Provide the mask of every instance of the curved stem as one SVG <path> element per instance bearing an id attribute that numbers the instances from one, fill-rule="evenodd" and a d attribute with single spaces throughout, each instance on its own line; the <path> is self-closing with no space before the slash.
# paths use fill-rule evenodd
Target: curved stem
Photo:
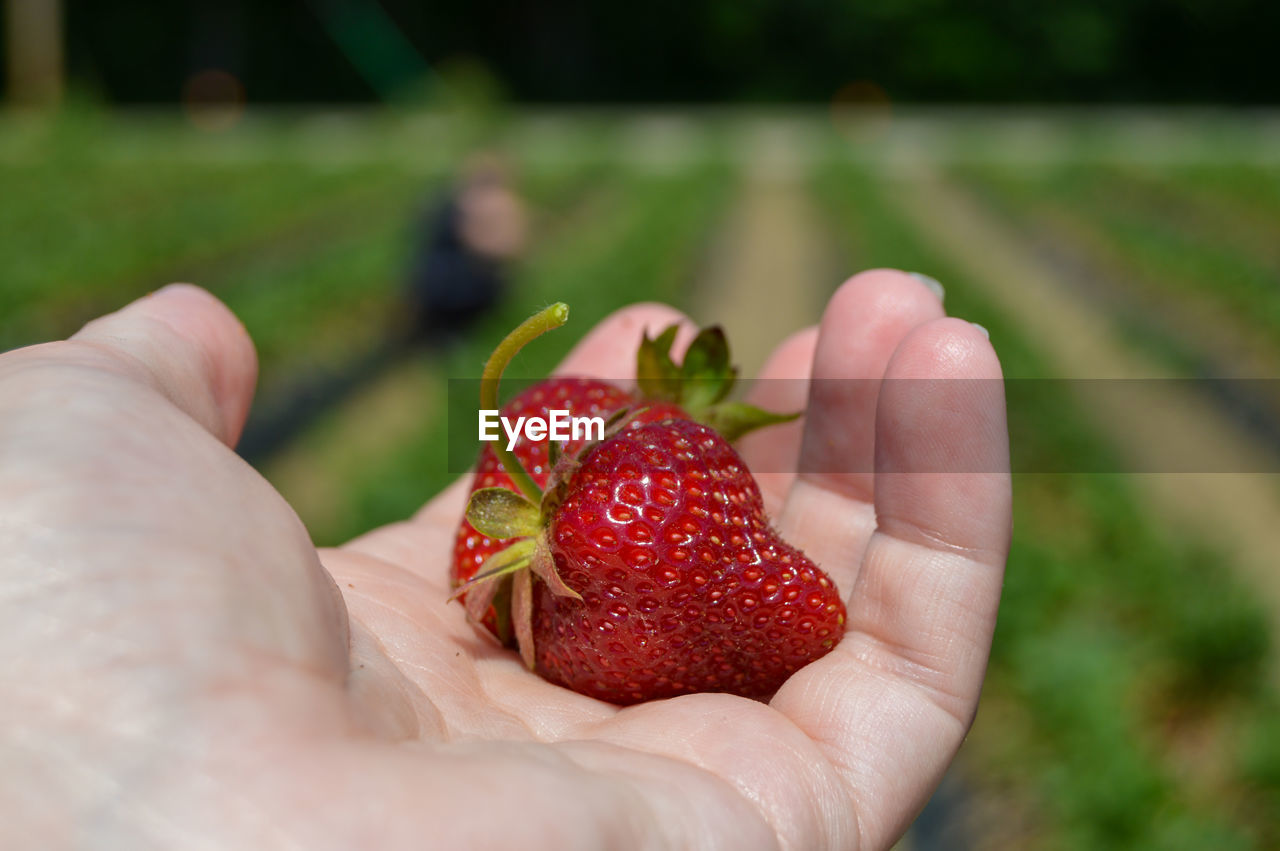
<path id="1" fill-rule="evenodd" d="M 569 308 L 565 303 L 556 303 L 533 315 L 510 333 L 496 348 L 486 363 L 481 377 L 480 404 L 482 409 L 498 411 L 498 385 L 503 372 L 517 352 L 525 345 L 545 332 L 563 325 L 568 320 Z M 494 451 L 506 471 L 521 492 L 536 505 L 540 503 L 542 496 L 541 490 L 513 453 L 499 439 L 493 443 Z"/>

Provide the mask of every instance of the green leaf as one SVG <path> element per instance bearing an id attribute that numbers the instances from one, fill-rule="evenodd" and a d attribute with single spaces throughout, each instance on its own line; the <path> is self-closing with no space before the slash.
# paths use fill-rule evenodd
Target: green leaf
<path id="1" fill-rule="evenodd" d="M 653 340 L 644 334 L 637 353 L 637 375 L 640 392 L 649 400 L 673 402 L 681 407 L 694 419 L 715 429 L 730 442 L 761 427 L 793 421 L 803 412 L 780 414 L 769 412 L 745 403 L 727 400 L 739 373 L 731 363 L 731 356 L 726 336 L 721 326 L 712 326 L 700 330 L 686 351 L 681 364 L 677 367 L 669 356 L 679 327 L 673 324 Z M 625 421 L 618 423 L 616 414 L 606 426 L 606 439 L 625 426 Z M 642 407 L 626 412 L 633 417 Z"/>
<path id="2" fill-rule="evenodd" d="M 673 324 L 651 341 L 646 330 L 637 352 L 637 363 L 636 367 L 638 387 L 646 397 L 657 400 L 679 401 L 681 369 L 675 365 L 671 358 L 670 353 L 679 325 Z"/>
<path id="3" fill-rule="evenodd" d="M 491 538 L 498 539 L 536 536 L 541 528 L 541 512 L 539 507 L 521 495 L 505 488 L 492 487 L 478 490 L 472 494 L 466 512 L 467 521 L 478 531 Z"/>
<path id="4" fill-rule="evenodd" d="M 755 406 L 742 402 L 731 401 L 720 403 L 711 408 L 704 419 L 705 424 L 719 432 L 726 440 L 732 442 L 747 433 L 768 426 L 792 421 L 803 415 L 803 411 L 783 414 L 766 411 Z"/>
<path id="5" fill-rule="evenodd" d="M 725 334 L 721 326 L 711 326 L 700 331 L 687 349 L 681 368 L 682 378 L 721 377 L 730 371 L 729 350 Z"/>
<path id="6" fill-rule="evenodd" d="M 736 371 L 730 364 L 729 348 L 723 329 L 717 325 L 700 331 L 686 352 L 681 368 L 682 382 L 679 403 L 695 416 L 726 397 L 732 388 L 736 378 Z"/>

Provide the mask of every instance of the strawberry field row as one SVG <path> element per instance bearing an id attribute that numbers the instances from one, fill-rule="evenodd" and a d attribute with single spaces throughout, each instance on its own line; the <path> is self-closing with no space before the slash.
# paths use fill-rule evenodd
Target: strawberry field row
<path id="1" fill-rule="evenodd" d="M 1178 369 L 1195 370 L 1198 359 L 1218 359 L 1218 371 L 1234 367 L 1246 374 L 1271 374 L 1280 363 L 1280 244 L 1280 171 L 1259 166 L 1250 170 L 1252 181 L 1245 180 L 1240 167 L 1112 168 L 1078 165 L 1036 169 L 974 168 L 960 172 L 965 183 L 1029 239 L 1076 253 L 1082 277 L 1104 279 L 1110 292 L 1096 292 L 1093 296 L 1130 305 L 1126 330 Z"/>

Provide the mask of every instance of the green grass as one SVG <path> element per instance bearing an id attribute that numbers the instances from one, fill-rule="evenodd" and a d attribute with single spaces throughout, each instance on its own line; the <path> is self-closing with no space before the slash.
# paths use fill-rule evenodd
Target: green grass
<path id="1" fill-rule="evenodd" d="M 1265 807 L 1280 804 L 1275 783 L 1261 789 L 1255 780 L 1280 770 L 1279 753 L 1256 745 L 1280 704 L 1263 683 L 1272 650 L 1265 614 L 1221 558 L 1162 528 L 1145 514 L 1125 477 L 1107 474 L 1016 474 L 1015 531 L 984 701 L 1002 707 L 988 727 L 981 712 L 968 750 L 991 786 L 1017 790 L 1020 806 L 1040 820 L 1044 848 L 1265 848 L 1280 840 L 1280 828 Z M 988 327 L 1008 374 L 1030 379 L 1052 377 L 1032 344 L 918 233 L 901 220 L 887 200 L 895 185 L 841 161 L 827 165 L 817 173 L 813 190 L 836 224 L 852 268 L 889 266 L 926 271 L 946 283 L 948 311 Z M 1084 469 L 1108 469 L 1111 451 L 1089 430 L 1070 397 L 1040 390 L 1034 406 L 1013 404 L 1010 410 L 1016 465 L 1029 470 L 1039 460 L 1070 457 Z M 1195 750 L 1202 736 L 1214 745 L 1207 757 Z"/>
<path id="2" fill-rule="evenodd" d="M 406 201 L 404 183 L 386 169 L 327 173 L 304 167 L 257 166 L 149 167 L 76 161 L 35 167 L 0 166 L 0 178 L 11 201 L 0 207 L 0 262 L 8 273 L 0 295 L 0 345 L 7 347 L 67 334 L 86 319 L 174 279 L 214 283 L 210 267 L 229 258 L 272 252 L 278 244 L 322 223 L 329 226 L 335 214 L 344 216 L 347 227 L 363 228 L 365 212 Z"/>

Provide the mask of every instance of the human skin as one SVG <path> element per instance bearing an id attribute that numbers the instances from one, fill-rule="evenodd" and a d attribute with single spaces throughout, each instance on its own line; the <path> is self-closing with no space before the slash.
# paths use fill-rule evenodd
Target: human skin
<path id="1" fill-rule="evenodd" d="M 249 408 L 257 368 L 252 345 L 235 317 L 202 289 L 169 287 L 90 324 L 70 339 L 0 355 L 0 847 L 114 847 L 879 849 L 900 836 L 937 784 L 972 722 L 986 665 L 1010 533 L 1010 490 L 1003 402 L 989 394 L 965 394 L 936 382 L 938 395 L 877 405 L 874 395 L 814 392 L 803 425 L 781 429 L 773 442 L 744 444 L 748 462 L 799 458 L 801 470 L 861 469 L 831 459 L 863 459 L 875 474 L 776 473 L 763 480 L 781 534 L 813 556 L 847 595 L 849 627 L 837 649 L 795 674 L 768 704 L 720 694 L 691 695 L 619 709 L 542 681 L 467 623 L 461 605 L 448 602 L 448 558 L 468 485 L 458 481 L 409 520 L 372 531 L 342 547 L 317 551 L 283 497 L 231 450 Z M 936 296 L 907 274 L 880 269 L 851 278 L 831 299 L 820 326 L 789 337 L 765 367 L 764 378 L 1000 378 L 999 361 L 979 328 L 945 316 Z M 642 329 L 659 330 L 681 316 L 668 307 L 641 304 L 612 315 L 584 337 L 560 369 L 562 373 L 623 375 Z M 805 381 L 761 383 L 765 406 L 801 404 Z M 978 474 L 912 472 L 940 452 L 968 460 Z"/>

